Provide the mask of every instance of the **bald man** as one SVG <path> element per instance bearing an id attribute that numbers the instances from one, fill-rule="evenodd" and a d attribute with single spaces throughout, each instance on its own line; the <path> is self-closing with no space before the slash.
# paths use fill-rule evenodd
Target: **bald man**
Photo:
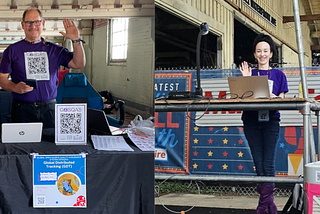
<path id="1" fill-rule="evenodd" d="M 54 109 L 56 101 L 58 82 L 58 71 L 60 65 L 70 68 L 79 69 L 85 67 L 85 56 L 82 44 L 83 41 L 80 39 L 79 32 L 73 21 L 66 19 L 63 21 L 65 32 L 59 32 L 65 37 L 72 40 L 73 48 L 73 53 L 64 47 L 58 45 L 44 40 L 41 36 L 45 23 L 45 21 L 40 10 L 36 8 L 30 8 L 24 11 L 21 23 L 26 38 L 11 45 L 4 51 L 2 61 L 0 65 L 0 85 L 4 90 L 11 91 L 13 99 L 12 104 L 12 122 L 43 122 L 43 128 L 54 128 Z M 37 84 L 36 88 L 26 84 L 26 79 L 31 79 L 36 80 Z M 8 79 L 11 74 L 11 80 Z"/>

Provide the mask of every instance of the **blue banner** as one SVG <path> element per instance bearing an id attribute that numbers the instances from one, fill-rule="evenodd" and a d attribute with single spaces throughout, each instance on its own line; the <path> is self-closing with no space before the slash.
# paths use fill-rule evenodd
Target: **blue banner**
<path id="1" fill-rule="evenodd" d="M 189 167 L 188 168 L 189 160 L 189 152 L 188 148 L 189 146 L 190 124 L 190 113 L 184 112 L 157 112 L 155 115 L 155 170 L 161 172 L 188 173 Z M 170 92 L 181 91 L 179 92 L 192 91 L 194 87 L 192 83 L 192 73 L 160 73 L 156 74 L 155 83 L 155 94 L 157 99 L 167 96 Z"/>

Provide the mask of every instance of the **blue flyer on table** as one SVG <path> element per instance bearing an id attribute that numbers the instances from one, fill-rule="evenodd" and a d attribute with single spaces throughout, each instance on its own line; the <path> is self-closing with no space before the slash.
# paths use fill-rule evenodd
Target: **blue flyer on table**
<path id="1" fill-rule="evenodd" d="M 86 208 L 87 204 L 86 191 L 86 154 L 80 154 L 78 155 L 33 155 L 33 208 L 58 207 L 75 207 Z"/>

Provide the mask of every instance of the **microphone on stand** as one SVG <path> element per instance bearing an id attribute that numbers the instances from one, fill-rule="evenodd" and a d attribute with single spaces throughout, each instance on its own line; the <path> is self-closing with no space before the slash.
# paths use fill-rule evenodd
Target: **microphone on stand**
<path id="1" fill-rule="evenodd" d="M 201 39 L 203 35 L 207 35 L 209 32 L 209 28 L 207 24 L 208 23 L 202 23 L 200 26 L 200 30 L 198 34 L 196 50 L 196 54 L 197 70 L 197 85 L 195 95 L 197 98 L 198 96 L 202 97 L 203 92 L 201 87 L 200 78 L 200 53 Z"/>
<path id="2" fill-rule="evenodd" d="M 198 98 L 204 96 L 201 94 L 203 94 L 200 81 L 200 53 L 201 39 L 202 35 L 207 35 L 209 32 L 209 28 L 207 24 L 208 23 L 202 23 L 200 26 L 200 30 L 198 34 L 196 50 L 196 54 L 197 70 L 197 82 L 196 91 L 194 92 L 178 92 L 180 91 L 174 92 L 170 92 L 168 96 L 168 99 L 183 99 Z"/>

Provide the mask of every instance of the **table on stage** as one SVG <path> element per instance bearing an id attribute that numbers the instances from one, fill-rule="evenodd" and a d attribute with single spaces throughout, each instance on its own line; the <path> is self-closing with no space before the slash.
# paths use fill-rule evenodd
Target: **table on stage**
<path id="1" fill-rule="evenodd" d="M 58 146 L 55 143 L 47 141 L 43 141 L 39 143 L 7 144 L 0 143 L 0 213 L 5 214 L 11 213 L 16 214 L 43 213 L 48 214 L 50 213 L 87 214 L 149 214 L 154 213 L 154 156 L 153 152 L 143 152 L 129 142 L 129 144 L 134 150 L 134 152 L 118 152 L 100 151 L 94 149 L 91 142 L 86 145 Z M 39 155 L 62 154 L 78 154 L 83 152 L 87 153 L 86 164 L 87 208 L 33 208 L 32 156 L 29 153 L 38 153 Z"/>

